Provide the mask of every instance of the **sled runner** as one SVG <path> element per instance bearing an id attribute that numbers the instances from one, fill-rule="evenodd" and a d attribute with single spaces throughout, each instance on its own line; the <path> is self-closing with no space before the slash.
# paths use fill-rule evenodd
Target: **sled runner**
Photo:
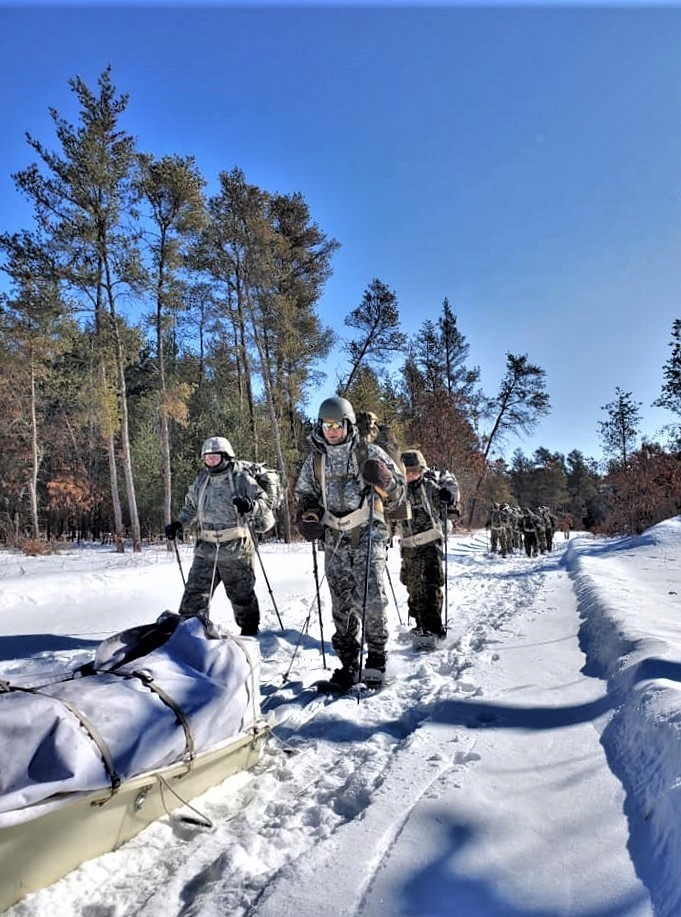
<path id="1" fill-rule="evenodd" d="M 225 635 L 196 618 L 184 619 L 166 612 L 155 624 L 123 632 L 100 644 L 94 660 L 58 683 L 39 687 L 0 683 L 0 910 L 6 909 L 28 893 L 47 886 L 87 860 L 113 850 L 150 824 L 238 771 L 252 767 L 259 760 L 268 730 L 260 714 L 259 675 L 260 659 L 256 640 Z"/>

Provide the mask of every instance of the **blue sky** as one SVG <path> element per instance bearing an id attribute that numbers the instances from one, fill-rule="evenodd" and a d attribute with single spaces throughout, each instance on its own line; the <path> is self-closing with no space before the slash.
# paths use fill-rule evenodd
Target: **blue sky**
<path id="1" fill-rule="evenodd" d="M 249 181 L 276 193 L 302 192 L 322 230 L 342 243 L 319 310 L 323 320 L 344 335 L 343 317 L 358 305 L 371 279 L 379 278 L 397 293 L 404 331 L 413 335 L 427 318 L 436 319 L 446 296 L 470 345 L 470 363 L 480 367 L 485 391 L 494 393 L 504 372 L 506 352 L 525 353 L 545 370 L 553 409 L 531 438 L 508 440 L 506 457 L 518 446 L 529 456 L 538 447 L 599 457 L 598 423 L 618 386 L 642 403 L 645 432 L 652 436 L 674 416 L 649 405 L 660 393 L 674 318 L 681 318 L 681 8 L 546 6 L 320 6 L 174 6 L 0 6 L 0 225 L 11 231 L 30 225 L 30 213 L 9 176 L 35 159 L 24 138 L 26 130 L 53 149 L 56 145 L 49 107 L 75 122 L 78 113 L 67 80 L 77 74 L 92 86 L 108 63 L 117 89 L 131 96 L 123 125 L 149 153 L 193 154 L 214 191 L 219 171 L 241 167 Z M 340 351 L 335 354 L 341 376 L 348 369 Z M 330 361 L 328 391 L 333 389 L 335 361 Z"/>

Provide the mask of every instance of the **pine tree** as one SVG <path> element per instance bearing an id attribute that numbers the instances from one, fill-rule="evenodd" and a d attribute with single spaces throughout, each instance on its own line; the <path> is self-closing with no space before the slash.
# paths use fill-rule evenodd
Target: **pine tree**
<path id="1" fill-rule="evenodd" d="M 190 234 L 198 232 L 205 222 L 205 211 L 202 193 L 205 182 L 196 167 L 193 157 L 166 156 L 158 160 L 143 154 L 139 159 L 138 189 L 141 196 L 148 204 L 154 229 L 149 248 L 149 284 L 155 303 L 152 319 L 156 345 L 158 384 L 158 406 L 159 432 L 164 488 L 164 524 L 172 520 L 172 486 L 170 422 L 185 424 L 191 387 L 169 377 L 165 351 L 167 334 L 174 328 L 177 314 L 183 307 L 183 288 L 179 274 L 185 263 L 183 248 Z"/>
<path id="2" fill-rule="evenodd" d="M 631 392 L 625 393 L 617 386 L 615 399 L 600 408 L 608 413 L 608 420 L 599 422 L 599 430 L 604 453 L 614 457 L 615 461 L 626 467 L 630 456 L 638 438 L 641 418 L 639 409 L 642 403 L 633 401 Z"/>
<path id="3" fill-rule="evenodd" d="M 109 361 L 113 363 L 118 416 L 103 423 L 102 432 L 107 441 L 112 499 L 119 550 L 123 550 L 124 532 L 118 484 L 115 433 L 119 431 L 133 548 L 141 551 L 141 539 L 132 466 L 125 373 L 127 360 L 123 340 L 124 321 L 118 307 L 124 293 L 136 290 L 141 276 L 137 243 L 138 233 L 130 220 L 134 215 L 135 193 L 133 189 L 134 139 L 119 129 L 119 120 L 127 106 L 127 96 L 117 96 L 108 67 L 99 77 L 97 95 L 78 76 L 68 82 L 80 105 L 79 126 L 73 127 L 54 110 L 50 110 L 62 152 L 51 152 L 41 142 L 27 134 L 28 144 L 40 158 L 44 172 L 36 163 L 12 176 L 19 190 L 32 201 L 37 230 L 34 236 L 36 247 L 42 250 L 44 279 L 57 278 L 68 293 L 94 309 L 95 342 L 100 358 L 100 381 L 103 398 L 109 387 Z M 6 235 L 1 242 L 7 247 Z"/>
<path id="4" fill-rule="evenodd" d="M 660 397 L 653 402 L 653 406 L 658 406 L 670 410 L 681 418 L 681 319 L 675 319 L 672 328 L 672 339 L 669 345 L 672 349 L 672 355 L 663 367 L 664 381 L 661 391 Z M 676 424 L 677 447 L 681 442 L 681 424 Z"/>
<path id="5" fill-rule="evenodd" d="M 360 333 L 359 338 L 346 342 L 345 349 L 351 359 L 351 369 L 345 382 L 339 388 L 339 392 L 346 392 L 351 389 L 354 379 L 361 365 L 382 365 L 405 349 L 406 337 L 399 329 L 399 309 L 396 294 L 378 279 L 374 279 L 364 293 L 361 302 L 345 319 L 345 323 L 348 327 L 357 329 Z"/>
<path id="6" fill-rule="evenodd" d="M 495 398 L 490 400 L 489 414 L 492 419 L 492 427 L 485 439 L 482 470 L 477 480 L 473 497 L 469 510 L 469 525 L 473 522 L 478 495 L 487 472 L 489 457 L 492 450 L 507 434 L 519 432 L 529 434 L 534 430 L 540 418 L 550 411 L 550 400 L 545 388 L 545 372 L 539 366 L 529 363 L 527 355 L 515 355 L 507 353 L 506 372 L 500 384 L 499 391 Z"/>

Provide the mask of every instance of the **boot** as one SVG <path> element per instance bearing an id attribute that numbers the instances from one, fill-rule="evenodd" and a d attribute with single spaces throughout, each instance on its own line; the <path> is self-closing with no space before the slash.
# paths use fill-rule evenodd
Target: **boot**
<path id="1" fill-rule="evenodd" d="M 382 686 L 384 680 L 386 663 L 386 656 L 384 652 L 379 652 L 370 650 L 367 655 L 366 665 L 364 671 L 364 680 L 367 686 L 376 687 Z"/>
<path id="2" fill-rule="evenodd" d="M 358 669 L 356 665 L 344 665 L 340 669 L 336 669 L 330 678 L 330 682 L 336 685 L 343 692 L 348 692 L 358 682 Z"/>
<path id="3" fill-rule="evenodd" d="M 446 635 L 446 631 L 443 627 L 440 614 L 437 612 L 433 612 L 430 614 L 425 614 L 423 621 L 422 633 L 425 635 L 432 635 L 439 640 L 443 639 Z"/>

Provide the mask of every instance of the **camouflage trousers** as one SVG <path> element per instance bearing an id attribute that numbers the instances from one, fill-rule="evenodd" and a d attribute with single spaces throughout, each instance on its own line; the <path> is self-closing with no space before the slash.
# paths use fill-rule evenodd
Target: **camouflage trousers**
<path id="1" fill-rule="evenodd" d="M 193 559 L 179 611 L 180 615 L 187 617 L 196 615 L 206 619 L 212 595 L 221 581 L 233 609 L 235 620 L 244 635 L 254 635 L 258 631 L 260 616 L 258 601 L 255 592 L 254 549 L 249 540 L 241 539 L 219 545 L 202 541 L 197 542 Z"/>
<path id="2" fill-rule="evenodd" d="M 548 549 L 545 528 L 538 528 L 537 533 L 537 541 L 539 550 L 541 554 L 546 553 Z"/>
<path id="3" fill-rule="evenodd" d="M 368 560 L 368 586 L 365 623 L 365 637 L 369 652 L 384 653 L 388 636 L 386 612 L 387 599 L 384 589 L 384 582 L 388 535 L 383 526 L 373 526 L 371 550 L 368 557 L 368 526 L 364 529 L 355 546 L 350 534 L 338 536 L 327 529 L 324 549 L 325 561 L 325 571 L 331 595 L 333 620 L 335 629 L 331 644 L 343 666 L 353 666 L 358 663 L 360 648 L 365 580 Z"/>
<path id="4" fill-rule="evenodd" d="M 538 552 L 538 548 L 537 535 L 535 531 L 526 531 L 524 535 L 524 543 L 525 551 L 528 557 L 536 556 Z"/>
<path id="5" fill-rule="evenodd" d="M 509 539 L 509 534 L 506 528 L 502 526 L 498 528 L 492 528 L 491 533 L 491 551 L 494 553 L 499 553 L 505 557 L 509 550 Z"/>
<path id="6" fill-rule="evenodd" d="M 442 630 L 442 615 L 444 576 L 444 554 L 442 546 L 438 542 L 415 548 L 403 548 L 400 575 L 400 581 L 406 586 L 408 593 L 408 614 L 415 619 L 417 626 L 429 632 L 440 634 Z"/>

